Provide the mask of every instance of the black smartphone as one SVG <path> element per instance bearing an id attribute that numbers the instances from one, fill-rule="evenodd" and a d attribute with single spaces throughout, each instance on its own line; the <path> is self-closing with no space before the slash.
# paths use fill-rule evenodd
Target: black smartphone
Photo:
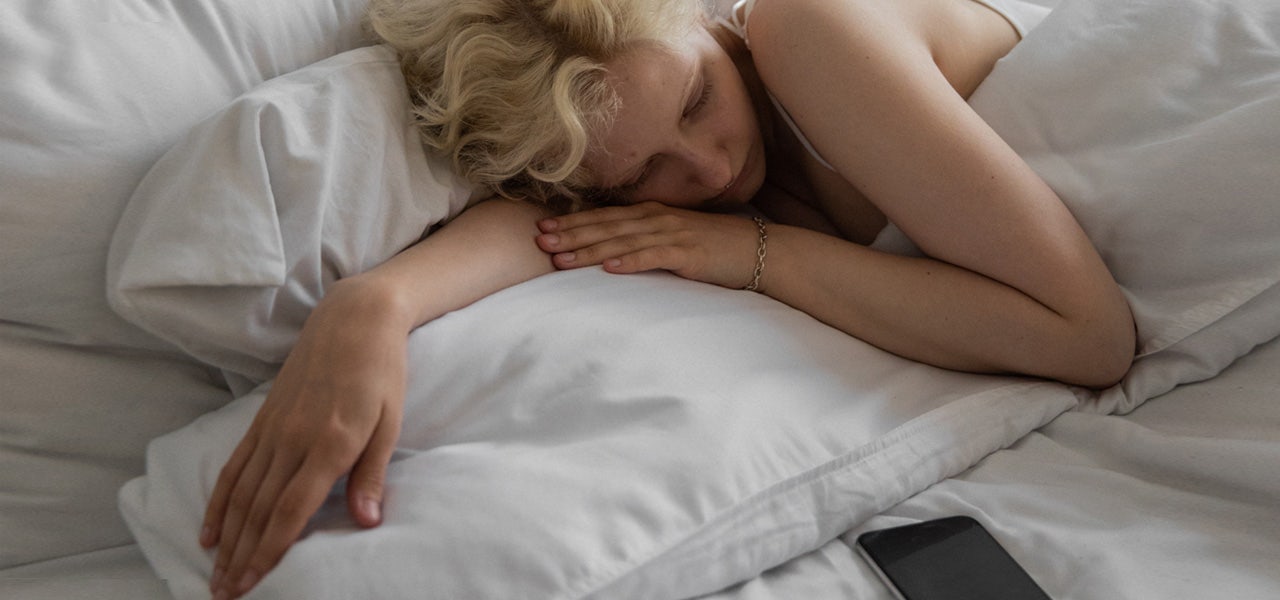
<path id="1" fill-rule="evenodd" d="M 966 516 L 956 516 L 863 533 L 857 539 L 856 547 L 900 600 L 1050 600 L 1048 596 L 1029 575 L 976 520 Z"/>

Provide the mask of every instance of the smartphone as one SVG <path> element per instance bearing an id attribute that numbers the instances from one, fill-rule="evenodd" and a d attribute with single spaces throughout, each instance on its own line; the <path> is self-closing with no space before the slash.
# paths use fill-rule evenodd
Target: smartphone
<path id="1" fill-rule="evenodd" d="M 863 533 L 857 538 L 856 549 L 873 567 L 878 575 L 900 600 L 1050 600 L 1048 596 L 1022 568 L 976 520 L 966 516 L 956 516 Z"/>

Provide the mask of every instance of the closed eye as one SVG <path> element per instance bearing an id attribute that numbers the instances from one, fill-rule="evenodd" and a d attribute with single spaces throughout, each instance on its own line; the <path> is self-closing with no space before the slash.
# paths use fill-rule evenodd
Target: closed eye
<path id="1" fill-rule="evenodd" d="M 704 82 L 700 93 L 695 103 L 690 108 L 685 111 L 683 116 L 687 118 L 696 114 L 705 107 L 711 97 L 712 87 L 711 82 L 704 77 Z"/>
<path id="2" fill-rule="evenodd" d="M 652 158 L 645 163 L 637 176 L 632 181 L 617 188 L 617 192 L 624 195 L 628 195 L 638 190 L 647 180 L 653 169 L 653 160 Z"/>

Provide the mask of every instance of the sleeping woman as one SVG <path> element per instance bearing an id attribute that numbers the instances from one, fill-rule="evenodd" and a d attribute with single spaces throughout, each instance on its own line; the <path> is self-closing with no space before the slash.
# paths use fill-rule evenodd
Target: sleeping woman
<path id="1" fill-rule="evenodd" d="M 662 268 L 688 279 L 763 293 L 892 353 L 942 367 L 975 372 L 1017 373 L 1095 387 L 1109 386 L 1124 375 L 1134 357 L 1134 324 L 1122 293 L 1081 228 L 1056 195 L 968 105 L 966 99 L 1044 11 L 1016 0 L 744 0 L 718 21 L 691 0 L 374 0 L 370 20 L 375 31 L 399 52 L 425 143 L 494 195 L 378 268 L 338 283 L 312 314 L 254 423 L 222 472 L 208 507 L 201 543 L 218 549 L 211 586 L 216 597 L 235 597 L 249 590 L 274 566 L 339 479 L 346 474 L 349 511 L 363 527 L 379 523 L 384 473 L 399 433 L 408 331 L 497 290 L 557 269 L 597 266 L 619 275 Z M 884 251 L 905 241 L 916 251 L 900 254 Z"/>

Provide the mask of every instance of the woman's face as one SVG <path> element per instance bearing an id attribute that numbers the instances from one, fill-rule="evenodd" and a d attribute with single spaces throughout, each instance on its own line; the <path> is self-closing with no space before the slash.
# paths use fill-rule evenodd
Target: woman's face
<path id="1" fill-rule="evenodd" d="M 748 203 L 765 181 L 765 153 L 760 129 L 748 91 L 730 57 L 706 30 L 698 26 L 679 48 L 637 47 L 609 64 L 609 79 L 622 103 L 609 130 L 597 133 L 596 141 L 583 164 L 596 177 L 596 185 L 610 196 L 628 204 L 650 200 L 677 207 L 701 209 L 721 209 Z"/>

